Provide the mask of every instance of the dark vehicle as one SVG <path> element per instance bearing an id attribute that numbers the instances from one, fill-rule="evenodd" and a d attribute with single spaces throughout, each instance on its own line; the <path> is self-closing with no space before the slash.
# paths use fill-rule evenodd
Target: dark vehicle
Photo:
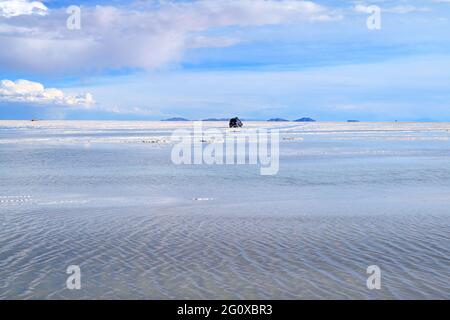
<path id="1" fill-rule="evenodd" d="M 230 119 L 229 123 L 229 127 L 232 128 L 239 128 L 243 126 L 243 124 L 239 118 L 237 117 Z"/>

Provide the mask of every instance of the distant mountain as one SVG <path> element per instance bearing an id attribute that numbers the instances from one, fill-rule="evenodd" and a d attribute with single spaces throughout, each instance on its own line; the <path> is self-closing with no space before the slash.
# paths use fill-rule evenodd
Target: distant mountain
<path id="1" fill-rule="evenodd" d="M 347 120 L 348 123 L 354 123 L 361 122 L 359 120 Z"/>
<path id="2" fill-rule="evenodd" d="M 190 120 L 180 117 L 172 117 L 174 118 L 170 118 L 162 120 L 160 121 L 190 121 Z"/>
<path id="3" fill-rule="evenodd" d="M 290 121 L 282 118 L 275 118 L 267 120 L 269 122 L 286 122 Z"/>
<path id="4" fill-rule="evenodd" d="M 229 121 L 229 119 L 227 118 L 209 118 L 207 119 L 202 120 L 204 121 Z"/>
<path id="5" fill-rule="evenodd" d="M 311 118 L 305 117 L 303 118 L 301 118 L 293 121 L 297 122 L 313 122 L 317 121 Z"/>

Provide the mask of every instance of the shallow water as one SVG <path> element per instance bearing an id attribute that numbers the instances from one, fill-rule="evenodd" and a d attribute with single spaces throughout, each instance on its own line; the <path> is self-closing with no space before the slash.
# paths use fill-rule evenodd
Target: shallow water
<path id="1" fill-rule="evenodd" d="M 450 299 L 450 124 L 391 124 L 339 123 L 287 124 L 249 123 L 253 127 L 276 127 L 282 130 L 280 169 L 276 176 L 260 176 L 258 165 L 174 165 L 170 160 L 171 144 L 167 142 L 172 130 L 181 127 L 189 128 L 191 123 L 117 122 L 26 122 L 0 121 L 0 299 L 118 298 L 244 299 L 417 299 Z M 82 290 L 67 290 L 66 285 L 66 267 L 79 264 L 82 272 Z M 382 271 L 381 290 L 369 290 L 366 286 L 366 267 L 377 264 Z M 213 127 L 223 127 L 224 123 L 208 123 Z"/>

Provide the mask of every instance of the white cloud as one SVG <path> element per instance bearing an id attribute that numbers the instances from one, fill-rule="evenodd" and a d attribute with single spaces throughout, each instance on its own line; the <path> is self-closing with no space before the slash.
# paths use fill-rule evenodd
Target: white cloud
<path id="1" fill-rule="evenodd" d="M 370 12 L 369 7 L 369 6 L 361 4 L 356 4 L 353 8 L 354 11 L 360 13 L 368 13 Z"/>
<path id="2" fill-rule="evenodd" d="M 43 3 L 39 1 L 19 0 L 8 0 L 6 1 L 0 1 L 0 16 L 6 17 L 8 18 L 23 15 L 40 15 L 42 16 L 48 14 L 48 9 Z"/>
<path id="3" fill-rule="evenodd" d="M 389 13 L 400 14 L 404 14 L 416 12 L 427 12 L 431 11 L 431 9 L 426 7 L 418 7 L 410 5 L 400 5 L 388 7 L 386 7 L 379 5 L 380 8 L 382 12 Z M 353 8 L 354 11 L 360 13 L 372 13 L 370 9 L 369 11 L 370 6 L 359 3 L 360 4 L 356 4 Z"/>
<path id="4" fill-rule="evenodd" d="M 67 94 L 58 89 L 52 88 L 46 88 L 40 83 L 21 79 L 16 81 L 6 80 L 0 80 L 0 101 L 17 102 L 34 104 L 53 105 L 59 105 L 82 108 L 88 108 L 94 105 L 95 101 L 90 93 L 75 95 Z"/>
<path id="5" fill-rule="evenodd" d="M 395 6 L 384 9 L 383 11 L 391 13 L 404 14 L 416 12 L 426 12 L 433 11 L 429 8 L 425 7 L 418 7 L 410 5 L 397 5 L 399 6 Z"/>
<path id="6" fill-rule="evenodd" d="M 199 0 L 191 2 L 164 2 L 158 7 L 138 3 L 124 7 L 99 6 L 81 8 L 81 30 L 67 30 L 65 22 L 68 16 L 65 10 L 54 10 L 45 20 L 32 17 L 26 21 L 15 22 L 14 26 L 23 29 L 0 28 L 0 47 L 6 47 L 10 50 L 0 50 L 0 65 L 15 70 L 37 71 L 45 73 L 54 72 L 97 70 L 126 67 L 152 69 L 161 67 L 181 60 L 185 51 L 191 48 L 232 46 L 240 40 L 234 37 L 212 36 L 210 31 L 225 27 L 244 27 L 288 24 L 292 23 L 325 21 L 341 18 L 325 7 L 309 1 L 289 0 Z"/>

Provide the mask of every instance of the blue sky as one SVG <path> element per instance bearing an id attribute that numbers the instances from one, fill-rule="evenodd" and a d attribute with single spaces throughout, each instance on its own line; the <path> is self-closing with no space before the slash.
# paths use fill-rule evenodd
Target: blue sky
<path id="1" fill-rule="evenodd" d="M 159 119 L 178 116 L 194 119 L 237 116 L 255 119 L 279 117 L 294 119 L 307 116 L 326 121 L 356 119 L 367 121 L 450 121 L 450 0 L 336 1 L 256 0 L 142 1 L 43 1 L 37 7 L 36 2 L 21 0 L 0 1 L 0 111 L 0 119 Z M 71 5 L 81 6 L 81 30 L 70 30 L 66 28 L 67 8 Z M 381 8 L 381 30 L 368 30 L 366 22 L 371 13 L 366 11 L 371 4 Z"/>

